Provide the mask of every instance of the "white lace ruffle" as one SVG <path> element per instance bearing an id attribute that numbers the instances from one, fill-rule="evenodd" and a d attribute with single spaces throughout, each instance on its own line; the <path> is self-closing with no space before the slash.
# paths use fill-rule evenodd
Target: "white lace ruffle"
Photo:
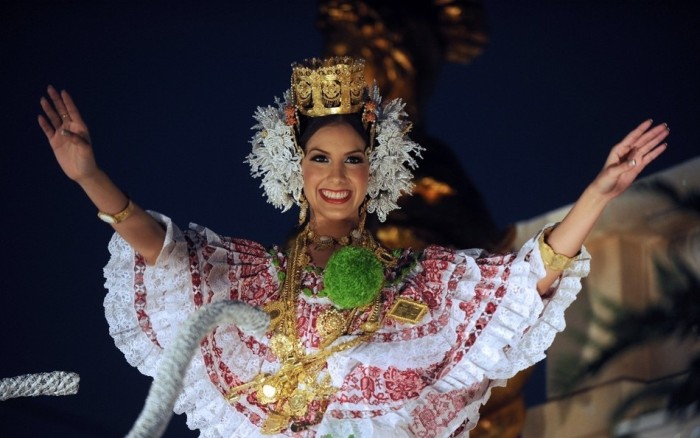
<path id="1" fill-rule="evenodd" d="M 509 274 L 502 284 L 495 277 L 490 294 L 502 285 L 505 291 L 489 321 L 469 348 L 463 348 L 460 330 L 472 333 L 478 318 L 465 322 L 460 305 L 474 302 L 481 276 L 477 260 L 482 254 L 474 250 L 459 251 L 442 270 L 439 278 L 418 280 L 431 261 L 425 260 L 415 268 L 414 280 L 409 280 L 407 287 L 439 287 L 448 291 L 440 306 L 422 324 L 439 318 L 439 331 L 429 336 L 417 336 L 394 342 L 371 342 L 333 356 L 328 360 L 328 369 L 335 383 L 340 384 L 357 366 L 426 369 L 456 346 L 464 352 L 459 361 L 449 364 L 449 370 L 432 384 L 422 389 L 419 396 L 411 401 L 389 402 L 377 408 L 385 411 L 385 415 L 363 418 L 341 419 L 327 414 L 317 428 L 299 436 L 407 436 L 420 435 L 419 413 L 434 407 L 431 401 L 447 395 L 469 391 L 462 399 L 467 400 L 441 428 L 452 431 L 465 420 L 473 427 L 479 418 L 479 409 L 488 399 L 492 387 L 503 385 L 508 378 L 542 359 L 555 334 L 565 328 L 564 309 L 570 305 L 580 288 L 580 279 L 589 273 L 589 256 L 585 249 L 563 276 L 547 299 L 542 300 L 536 290 L 536 282 L 545 274 L 535 237 L 526 243 L 508 266 Z M 149 376 L 155 375 L 162 348 L 166 348 L 177 333 L 177 327 L 195 310 L 188 251 L 184 236 L 165 216 L 153 214 L 167 229 L 165 245 L 155 264 L 140 271 L 134 268 L 135 253 L 117 234 L 109 243 L 111 258 L 105 269 L 106 286 L 109 291 L 104 302 L 110 333 L 130 364 Z M 186 373 L 184 389 L 175 406 L 175 413 L 186 413 L 188 427 L 200 430 L 203 437 L 243 437 L 260 436 L 258 428 L 229 404 L 209 378 L 203 357 L 197 354 Z M 216 299 L 225 299 L 236 279 L 216 279 L 226 273 L 225 264 L 242 262 L 236 256 L 219 251 L 218 236 L 205 228 L 194 227 L 194 231 L 216 249 L 211 253 L 207 284 Z M 140 274 L 148 294 L 142 310 L 147 314 L 151 327 L 140 327 L 135 308 L 135 285 Z M 236 348 L 228 346 L 223 349 L 229 363 L 244 368 L 247 360 L 257 360 L 255 356 L 236 355 Z M 367 406 L 331 402 L 327 412 L 367 411 Z M 221 327 L 215 336 L 222 344 L 237 338 Z M 474 315 L 483 314 L 492 297 L 482 297 Z M 269 260 L 264 268 L 274 271 Z M 391 330 L 385 326 L 378 334 Z"/>
<path id="2" fill-rule="evenodd" d="M 564 310 L 572 303 L 581 287 L 581 279 L 588 274 L 590 257 L 584 247 L 569 269 L 564 272 L 550 298 L 542 300 L 536 288 L 537 281 L 545 275 L 537 241 L 539 234 L 524 244 L 509 266 L 510 272 L 507 280 L 502 284 L 506 290 L 491 319 L 461 360 L 443 377 L 423 390 L 415 400 L 399 405 L 391 414 L 376 418 L 337 421 L 327 414 L 317 432 L 322 436 L 329 433 L 335 436 L 369 436 L 389 424 L 393 433 L 384 436 L 406 437 L 419 435 L 414 420 L 418 411 L 428 404 L 429 394 L 440 395 L 483 384 L 476 392 L 478 396 L 461 409 L 445 428 L 455 428 L 466 420 L 474 427 L 479 419 L 479 408 L 488 400 L 492 387 L 502 386 L 519 371 L 533 365 L 545 357 L 544 352 L 551 344 L 555 335 L 565 328 Z M 384 343 L 370 343 L 350 351 L 337 354 L 329 359 L 329 370 L 337 382 L 359 364 L 381 368 L 409 366 L 413 368 L 425 368 L 443 356 L 458 342 L 457 327 L 465 321 L 457 303 L 453 302 L 450 320 L 437 335 L 392 343 L 390 350 Z M 481 279 L 476 259 L 481 253 L 477 250 L 464 250 L 457 253 L 456 260 L 443 272 L 442 281 L 446 283 L 461 263 L 467 267 L 451 300 L 465 302 L 475 299 L 475 288 Z M 332 403 L 328 410 L 363 410 L 363 406 Z M 495 291 L 500 286 L 495 279 L 491 288 Z M 482 309 L 490 303 L 487 298 L 482 303 Z M 410 365 L 405 361 L 410 356 Z"/>
<path id="3" fill-rule="evenodd" d="M 110 333 L 117 347 L 125 356 L 128 362 L 146 376 L 154 377 L 163 351 L 172 341 L 181 323 L 195 311 L 187 245 L 183 234 L 169 218 L 154 212 L 148 212 L 166 228 L 166 236 L 163 248 L 154 266 L 148 266 L 143 273 L 144 286 L 147 293 L 145 311 L 152 326 L 152 331 L 145 331 L 139 324 L 135 308 L 135 281 L 138 269 L 135 265 L 136 253 L 118 234 L 114 234 L 108 246 L 111 257 L 104 269 L 105 286 L 108 291 L 104 301 L 105 313 Z M 187 413 L 187 424 L 190 429 L 199 429 L 202 437 L 224 437 L 228 438 L 255 436 L 260 432 L 244 415 L 233 409 L 210 380 L 202 357 L 196 353 L 187 371 L 183 383 L 184 388 L 175 405 L 174 411 L 179 414 Z M 190 226 L 214 246 L 218 245 L 218 237 L 209 230 L 195 225 Z"/>

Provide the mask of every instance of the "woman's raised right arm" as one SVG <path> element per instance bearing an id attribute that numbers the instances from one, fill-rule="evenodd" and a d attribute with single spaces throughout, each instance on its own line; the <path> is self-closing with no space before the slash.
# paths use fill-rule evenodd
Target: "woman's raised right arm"
<path id="1" fill-rule="evenodd" d="M 115 214 L 124 210 L 130 202 L 128 198 L 97 165 L 90 139 L 88 129 L 70 95 L 65 91 L 59 92 L 50 85 L 47 90 L 50 100 L 42 96 L 40 103 L 45 115 L 38 115 L 38 121 L 50 144 L 59 165 L 67 176 L 80 185 L 98 210 L 110 214 Z M 128 217 L 121 222 L 112 225 L 115 230 L 137 252 L 143 256 L 148 264 L 154 264 L 163 246 L 165 235 L 164 228 L 139 206 L 134 205 L 134 209 Z"/>

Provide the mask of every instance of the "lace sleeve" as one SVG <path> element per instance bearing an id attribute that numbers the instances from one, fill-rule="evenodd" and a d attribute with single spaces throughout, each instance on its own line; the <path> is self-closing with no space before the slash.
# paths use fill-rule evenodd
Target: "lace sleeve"
<path id="1" fill-rule="evenodd" d="M 459 283 L 457 295 L 465 295 L 480 300 L 475 313 L 474 331 L 469 334 L 473 339 L 473 344 L 465 355 L 467 370 L 476 377 L 481 376 L 490 379 L 506 379 L 543 359 L 556 334 L 565 328 L 564 310 L 573 302 L 581 288 L 581 279 L 589 273 L 590 256 L 584 247 L 572 264 L 546 294 L 546 298 L 542 298 L 537 291 L 537 283 L 546 273 L 540 254 L 537 239 L 540 233 L 527 241 L 517 253 L 506 256 L 480 255 L 473 259 L 478 269 L 478 277 L 465 277 Z"/>
<path id="2" fill-rule="evenodd" d="M 165 242 L 154 266 L 147 266 L 144 259 L 131 248 L 128 243 L 115 233 L 111 239 L 108 246 L 111 257 L 104 269 L 105 287 L 108 291 L 104 301 L 105 315 L 108 322 L 110 334 L 130 364 L 146 375 L 154 375 L 161 350 L 172 338 L 176 329 L 195 309 L 192 296 L 187 247 L 183 233 L 174 225 L 170 219 L 157 213 L 148 212 L 166 228 Z"/>
<path id="3" fill-rule="evenodd" d="M 142 256 L 137 254 L 116 232 L 109 243 L 110 259 L 104 270 L 107 292 L 104 302 L 105 312 L 112 336 L 129 363 L 148 375 L 153 375 L 161 350 L 172 342 L 181 324 L 198 308 L 212 302 L 227 299 L 240 300 L 257 306 L 277 290 L 277 268 L 270 253 L 262 246 L 254 242 L 220 236 L 206 228 L 193 224 L 183 233 L 169 218 L 154 212 L 148 212 L 167 229 L 164 244 L 154 266 L 147 266 Z"/>
<path id="4" fill-rule="evenodd" d="M 507 360 L 502 368 L 499 366 L 494 369 L 494 376 L 499 377 L 503 375 L 509 377 L 517 372 L 530 366 L 545 358 L 548 349 L 557 333 L 563 331 L 566 325 L 564 312 L 572 304 L 581 288 L 581 280 L 589 274 L 590 268 L 590 255 L 584 246 L 571 266 L 563 272 L 559 278 L 546 294 L 544 298 L 536 297 L 536 307 L 531 310 L 530 317 L 531 322 L 522 333 L 518 332 L 515 338 L 516 344 L 503 349 Z M 546 273 L 541 257 L 537 240 L 541 232 L 524 244 L 518 255 L 518 259 L 526 263 L 529 269 L 527 289 L 537 293 L 536 284 Z"/>

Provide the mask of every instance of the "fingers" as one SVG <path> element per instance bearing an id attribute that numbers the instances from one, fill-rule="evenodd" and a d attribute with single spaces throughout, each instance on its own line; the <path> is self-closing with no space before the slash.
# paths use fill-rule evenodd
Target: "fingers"
<path id="1" fill-rule="evenodd" d="M 670 132 L 667 124 L 663 123 L 652 127 L 652 120 L 648 119 L 628 134 L 621 142 L 614 146 L 611 151 L 605 166 L 606 174 L 619 181 L 626 180 L 629 184 L 639 175 L 646 166 L 660 155 L 667 147 L 667 143 L 662 143 Z"/>
<path id="2" fill-rule="evenodd" d="M 54 130 L 61 126 L 62 122 L 60 117 L 46 98 L 42 97 L 40 100 L 40 104 L 52 126 Z"/>
<path id="3" fill-rule="evenodd" d="M 40 126 L 53 148 L 54 144 L 52 141 L 55 136 L 57 132 L 61 135 L 66 137 L 70 137 L 78 143 L 87 143 L 87 141 L 77 134 L 70 130 L 68 124 L 71 122 L 67 122 L 56 129 L 52 124 L 45 116 L 39 115 L 37 119 Z"/>
<path id="4" fill-rule="evenodd" d="M 49 85 L 47 89 L 49 96 L 53 103 L 54 108 L 60 117 L 61 122 L 64 120 L 70 120 L 70 116 L 67 109 L 62 97 L 53 86 Z"/>
<path id="5" fill-rule="evenodd" d="M 644 147 L 652 144 L 657 145 L 668 135 L 670 131 L 666 123 L 662 123 L 651 129 L 647 131 L 634 142 L 632 144 L 633 148 L 640 147 Z"/>
<path id="6" fill-rule="evenodd" d="M 38 117 L 38 121 L 40 126 L 50 141 L 57 133 L 66 136 L 78 138 L 83 143 L 90 143 L 88 131 L 78 109 L 69 93 L 63 90 L 59 93 L 52 85 L 48 85 L 47 90 L 49 99 L 42 96 L 40 100 L 40 104 L 45 114 Z"/>
<path id="7" fill-rule="evenodd" d="M 667 143 L 663 143 L 649 152 L 649 153 L 645 154 L 643 158 L 643 166 L 645 166 L 654 160 L 662 153 L 666 150 L 668 146 Z"/>
<path id="8" fill-rule="evenodd" d="M 643 122 L 626 136 L 620 143 L 623 144 L 630 145 L 634 143 L 640 137 L 651 127 L 653 123 L 653 119 L 648 119 Z"/>
<path id="9" fill-rule="evenodd" d="M 632 163 L 633 167 L 637 167 L 637 173 L 641 172 L 647 165 L 655 159 L 663 152 L 667 149 L 668 146 L 667 143 L 657 144 L 659 143 L 651 143 L 647 146 L 642 148 L 637 149 L 632 157 L 628 163 Z"/>
<path id="10" fill-rule="evenodd" d="M 633 179 L 642 172 L 645 167 L 654 160 L 667 149 L 668 145 L 667 143 L 658 144 L 667 136 L 669 132 L 666 126 L 662 125 L 664 129 L 660 130 L 661 132 L 641 146 L 631 148 L 626 160 L 622 160 L 616 165 L 610 167 L 610 173 L 618 177 L 626 173 L 633 175 Z"/>
<path id="11" fill-rule="evenodd" d="M 61 96 L 65 105 L 67 113 L 70 119 L 70 120 L 78 122 L 83 123 L 83 122 L 77 107 L 71 97 L 66 90 L 61 91 Z"/>
<path id="12" fill-rule="evenodd" d="M 51 101 L 50 103 L 45 97 L 41 97 L 40 104 L 52 126 L 54 130 L 58 130 L 63 124 L 71 121 L 75 121 L 84 124 L 77 107 L 68 92 L 63 89 L 60 93 L 50 84 L 47 88 L 47 92 Z"/>
<path id="13" fill-rule="evenodd" d="M 653 121 L 649 118 L 632 131 L 619 143 L 613 147 L 606 162 L 606 166 L 634 159 L 638 160 L 649 151 L 661 143 L 670 132 L 667 124 L 663 123 L 651 128 Z"/>
<path id="14" fill-rule="evenodd" d="M 639 139 L 637 145 L 632 147 L 632 151 L 630 155 L 634 155 L 634 158 L 638 158 L 645 155 L 650 151 L 661 144 L 665 138 L 670 134 L 667 125 L 663 124 L 646 133 L 652 136 L 650 137 L 646 135 L 642 138 Z"/>
<path id="15" fill-rule="evenodd" d="M 667 124 L 663 123 L 649 130 L 637 139 L 633 145 L 630 145 L 630 150 L 626 158 L 629 160 L 634 160 L 637 162 L 642 163 L 644 157 L 651 151 L 658 147 L 669 134 L 670 132 Z"/>
<path id="16" fill-rule="evenodd" d="M 51 122 L 45 117 L 39 114 L 38 118 L 38 122 L 42 130 L 48 139 L 51 140 L 55 133 L 55 129 Z"/>

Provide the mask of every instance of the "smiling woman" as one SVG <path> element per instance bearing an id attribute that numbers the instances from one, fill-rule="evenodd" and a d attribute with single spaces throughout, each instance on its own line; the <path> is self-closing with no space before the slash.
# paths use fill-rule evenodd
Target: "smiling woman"
<path id="1" fill-rule="evenodd" d="M 317 234 L 331 237 L 337 240 L 349 234 L 351 230 L 359 225 L 359 216 L 360 208 L 366 197 L 369 173 L 368 159 L 365 151 L 368 145 L 352 126 L 345 122 L 332 121 L 316 130 L 305 145 L 305 154 L 301 166 L 304 183 L 304 193 L 310 208 L 313 228 Z M 326 263 L 321 262 L 322 267 Z"/>
<path id="2" fill-rule="evenodd" d="M 666 149 L 667 125 L 644 121 L 611 149 L 604 167 L 561 222 L 538 231 L 518 252 L 494 255 L 478 249 L 454 250 L 432 245 L 423 251 L 385 249 L 364 226 L 367 214 L 376 214 L 380 222 L 412 188 L 412 171 L 422 148 L 409 138 L 410 124 L 399 100 L 382 104 L 378 88 L 366 86 L 363 60 L 344 57 L 307 60 L 292 67 L 292 86 L 275 105 L 257 109 L 249 163 L 253 176 L 261 178 L 267 200 L 282 210 L 300 206 L 300 227 L 290 245 L 266 248 L 256 242 L 222 236 L 196 224 L 183 231 L 162 214 L 145 211 L 125 195 L 97 165 L 86 125 L 69 94 L 49 87 L 39 122 L 64 173 L 79 184 L 116 232 L 109 244 L 111 258 L 104 270 L 108 292 L 104 302 L 111 335 L 129 362 L 153 377 L 187 317 L 218 301 L 237 300 L 266 311 L 271 322 L 264 336 L 256 336 L 235 325 L 219 325 L 203 339 L 186 372 L 185 384 L 175 404 L 175 412 L 188 414 L 188 424 L 208 437 L 242 437 L 263 435 L 326 436 L 466 436 L 479 419 L 479 407 L 488 399 L 492 388 L 541 359 L 557 331 L 564 326 L 564 310 L 572 303 L 589 268 L 589 256 L 581 244 L 609 201 L 626 190 L 644 168 Z"/>

